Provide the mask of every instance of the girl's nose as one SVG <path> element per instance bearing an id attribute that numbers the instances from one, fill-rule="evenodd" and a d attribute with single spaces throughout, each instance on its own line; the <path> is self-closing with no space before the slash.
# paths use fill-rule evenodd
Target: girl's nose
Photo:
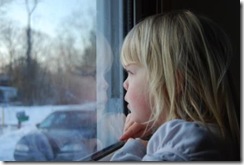
<path id="1" fill-rule="evenodd" d="M 127 79 L 126 79 L 123 84 L 124 89 L 127 90 L 128 88 L 128 83 Z"/>

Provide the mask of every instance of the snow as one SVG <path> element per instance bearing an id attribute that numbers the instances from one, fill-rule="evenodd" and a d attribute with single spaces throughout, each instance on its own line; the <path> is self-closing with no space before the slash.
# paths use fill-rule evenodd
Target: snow
<path id="1" fill-rule="evenodd" d="M 86 103 L 88 104 L 80 105 L 55 106 L 52 105 L 48 106 L 33 106 L 29 107 L 25 106 L 12 106 L 0 105 L 0 157 L 0 161 L 15 161 L 13 157 L 14 149 L 17 142 L 22 136 L 35 129 L 36 129 L 36 124 L 42 121 L 46 116 L 55 111 L 61 110 L 65 110 L 76 109 L 87 111 L 85 110 L 94 110 L 95 108 L 95 104 L 93 103 Z M 27 116 L 29 116 L 29 120 L 22 123 L 21 127 L 19 130 L 17 127 L 18 121 L 16 116 L 16 112 L 24 111 Z"/>
<path id="2" fill-rule="evenodd" d="M 15 130 L 11 130 L 9 126 L 5 131 L 0 137 L 0 145 L 1 143 L 0 150 L 0 160 L 3 161 L 14 161 L 13 155 L 15 146 L 18 140 L 24 135 L 34 129 L 36 129 L 36 127 L 34 126 L 29 126 L 25 127 L 21 128 L 23 129 Z"/>

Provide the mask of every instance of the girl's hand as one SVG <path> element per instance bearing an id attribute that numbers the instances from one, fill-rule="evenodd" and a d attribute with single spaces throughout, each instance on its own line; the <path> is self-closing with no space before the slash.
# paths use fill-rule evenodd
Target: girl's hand
<path id="1" fill-rule="evenodd" d="M 131 116 L 129 113 L 126 118 L 124 129 L 124 133 L 123 134 L 120 138 L 121 141 L 126 141 L 130 138 L 140 138 L 144 139 L 142 138 L 149 136 L 147 135 L 151 135 L 151 131 L 149 130 L 146 132 L 145 133 L 146 125 L 144 124 L 140 124 L 135 122 L 131 120 Z"/>

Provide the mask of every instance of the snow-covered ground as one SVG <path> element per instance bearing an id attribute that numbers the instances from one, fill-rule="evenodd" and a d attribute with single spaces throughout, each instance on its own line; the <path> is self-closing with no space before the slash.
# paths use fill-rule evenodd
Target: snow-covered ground
<path id="1" fill-rule="evenodd" d="M 55 111 L 60 110 L 68 110 L 72 109 L 87 110 L 91 110 L 95 108 L 95 104 L 91 103 L 87 104 L 70 106 L 72 105 L 64 106 L 33 106 L 29 107 L 23 106 L 0 106 L 0 157 L 0 161 L 14 161 L 13 155 L 15 146 L 17 142 L 22 136 L 35 129 L 36 129 L 36 124 L 40 122 L 49 114 Z M 17 129 L 17 125 L 18 121 L 16 116 L 16 112 L 24 111 L 27 116 L 29 116 L 29 120 L 22 123 L 21 129 Z"/>
<path id="2" fill-rule="evenodd" d="M 26 126 L 18 130 L 16 129 L 12 129 L 9 127 L 7 127 L 4 131 L 4 132 L 0 137 L 0 160 L 3 161 L 14 161 L 13 155 L 15 146 L 18 140 L 25 134 L 31 131 L 31 130 L 36 129 L 36 127 L 32 125 L 33 126 L 29 125 L 31 126 Z"/>

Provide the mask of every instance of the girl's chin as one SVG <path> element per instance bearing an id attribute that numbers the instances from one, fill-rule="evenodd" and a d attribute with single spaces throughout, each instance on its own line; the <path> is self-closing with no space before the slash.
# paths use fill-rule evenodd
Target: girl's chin
<path id="1" fill-rule="evenodd" d="M 137 123 L 143 123 L 138 117 L 138 115 L 133 113 L 133 111 L 131 111 L 131 120 Z"/>
<path id="2" fill-rule="evenodd" d="M 133 111 L 131 111 L 131 120 L 135 122 L 140 124 L 144 124 L 148 122 L 150 120 L 148 119 L 143 119 L 138 117 L 138 114 L 133 113 Z"/>

